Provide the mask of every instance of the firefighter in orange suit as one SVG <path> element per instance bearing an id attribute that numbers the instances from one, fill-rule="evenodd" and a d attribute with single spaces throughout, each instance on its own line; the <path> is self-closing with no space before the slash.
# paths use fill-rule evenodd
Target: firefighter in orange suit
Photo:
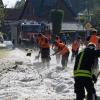
<path id="1" fill-rule="evenodd" d="M 56 52 L 58 51 L 58 46 L 55 45 L 55 42 L 60 43 L 61 41 L 60 37 L 58 36 L 56 36 L 55 41 L 52 45 L 52 49 Z M 56 54 L 56 56 L 57 66 L 60 62 L 60 57 L 61 59 L 60 54 Z"/>
<path id="2" fill-rule="evenodd" d="M 38 42 L 40 49 L 41 59 L 43 63 L 47 63 L 47 66 L 49 66 L 50 60 L 50 47 L 48 38 L 43 34 L 39 34 L 38 41 Z"/>
<path id="3" fill-rule="evenodd" d="M 98 44 L 99 37 L 97 36 L 97 32 L 98 31 L 94 30 L 92 31 L 91 32 L 91 33 L 89 42 L 93 42 L 92 43 L 96 44 L 96 49 L 99 49 L 100 48 Z"/>
<path id="4" fill-rule="evenodd" d="M 56 36 L 55 41 L 52 46 L 52 50 L 53 48 L 54 46 L 55 48 L 55 42 L 59 43 L 62 42 L 59 36 Z"/>
<path id="5" fill-rule="evenodd" d="M 55 45 L 58 47 L 58 51 L 53 54 L 59 53 L 62 57 L 61 61 L 62 67 L 64 70 L 67 66 L 69 54 L 70 52 L 69 53 L 69 48 L 62 42 L 59 43 L 55 42 Z"/>

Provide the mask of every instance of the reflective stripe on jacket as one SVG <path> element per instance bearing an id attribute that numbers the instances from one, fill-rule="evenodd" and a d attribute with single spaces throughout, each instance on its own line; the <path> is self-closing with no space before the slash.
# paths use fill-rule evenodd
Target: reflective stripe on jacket
<path id="1" fill-rule="evenodd" d="M 82 76 L 87 77 L 91 77 L 92 79 L 92 73 L 90 71 L 84 70 L 75 70 L 74 73 L 74 77 Z"/>
<path id="2" fill-rule="evenodd" d="M 83 76 L 84 77 L 88 77 L 92 78 L 92 74 L 89 70 L 85 70 L 84 68 L 84 70 L 80 69 L 82 60 L 83 60 L 84 52 L 85 51 L 83 51 L 80 56 L 79 61 L 77 67 L 76 71 L 75 69 L 74 72 L 74 77 L 78 77 Z"/>

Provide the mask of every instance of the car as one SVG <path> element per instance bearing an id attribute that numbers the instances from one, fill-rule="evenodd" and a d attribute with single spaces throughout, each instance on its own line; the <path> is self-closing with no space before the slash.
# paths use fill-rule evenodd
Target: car
<path id="1" fill-rule="evenodd" d="M 0 42 L 0 48 L 6 48 L 6 44 Z"/>
<path id="2" fill-rule="evenodd" d="M 9 41 L 4 41 L 3 43 L 5 46 L 5 48 L 10 49 L 12 49 L 14 46 L 12 42 L 13 41 L 7 40 Z"/>

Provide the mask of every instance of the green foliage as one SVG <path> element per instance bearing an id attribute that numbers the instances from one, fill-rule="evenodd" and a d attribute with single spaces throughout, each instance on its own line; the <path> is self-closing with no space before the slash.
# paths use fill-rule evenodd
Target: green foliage
<path id="1" fill-rule="evenodd" d="M 20 0 L 22 1 L 17 1 L 14 8 L 22 8 L 24 5 L 25 4 L 25 0 Z"/>
<path id="2" fill-rule="evenodd" d="M 100 0 L 93 0 L 94 8 L 96 8 L 100 6 Z"/>
<path id="3" fill-rule="evenodd" d="M 4 20 L 5 12 L 4 14 L 4 9 L 1 5 L 0 8 L 0 23 Z"/>
<path id="4" fill-rule="evenodd" d="M 94 13 L 93 19 L 96 23 L 96 26 L 95 26 L 100 32 L 100 8 L 97 8 Z"/>
<path id="5" fill-rule="evenodd" d="M 62 23 L 64 14 L 64 11 L 62 10 L 57 10 L 59 9 L 55 10 L 57 9 L 53 10 L 52 9 L 51 14 L 52 28 L 53 33 L 54 37 L 53 35 L 54 39 L 56 35 L 59 35 L 61 30 Z"/>
<path id="6" fill-rule="evenodd" d="M 0 36 L 4 34 L 3 32 L 0 32 Z"/>

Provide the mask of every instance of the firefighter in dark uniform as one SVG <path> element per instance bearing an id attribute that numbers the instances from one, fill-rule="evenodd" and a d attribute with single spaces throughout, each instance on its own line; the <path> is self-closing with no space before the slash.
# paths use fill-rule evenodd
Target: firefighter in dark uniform
<path id="1" fill-rule="evenodd" d="M 74 87 L 74 91 L 76 94 L 76 100 L 83 100 L 85 96 L 85 88 L 87 92 L 87 100 L 98 100 L 96 99 L 97 95 L 96 97 L 96 92 L 94 87 L 94 83 L 98 80 L 97 79 L 93 73 L 92 72 L 92 68 L 94 65 L 95 61 L 95 57 L 98 57 L 96 58 L 100 57 L 100 50 L 95 50 L 95 44 L 89 43 L 87 47 L 77 55 L 74 67 L 74 80 L 75 82 Z"/>

